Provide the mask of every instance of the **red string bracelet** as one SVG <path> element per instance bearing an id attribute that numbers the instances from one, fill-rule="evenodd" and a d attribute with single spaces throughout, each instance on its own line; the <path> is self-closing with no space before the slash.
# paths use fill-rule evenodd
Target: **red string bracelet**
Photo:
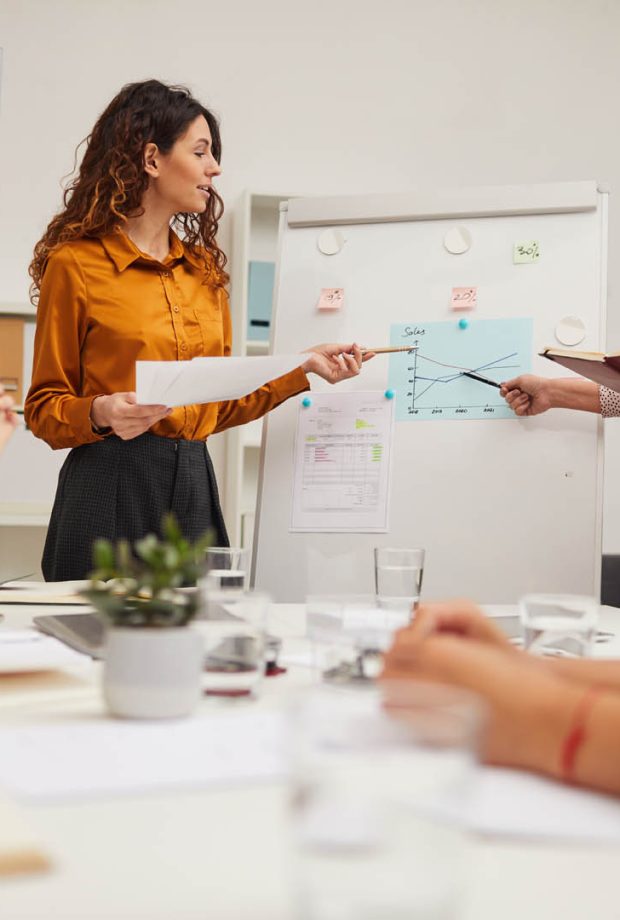
<path id="1" fill-rule="evenodd" d="M 592 708 L 601 692 L 601 688 L 592 685 L 583 694 L 576 706 L 571 725 L 561 744 L 560 755 L 560 773 L 562 780 L 568 783 L 574 782 L 574 773 L 576 757 L 586 738 L 586 726 Z"/>

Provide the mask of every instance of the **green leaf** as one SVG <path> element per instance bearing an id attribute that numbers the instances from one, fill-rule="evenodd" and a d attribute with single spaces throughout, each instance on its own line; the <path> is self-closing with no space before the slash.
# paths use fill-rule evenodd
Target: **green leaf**
<path id="1" fill-rule="evenodd" d="M 100 616 L 113 625 L 146 628 L 161 628 L 185 625 L 195 616 L 198 606 L 197 596 L 178 591 L 183 586 L 194 585 L 204 566 L 206 548 L 212 543 L 212 532 L 206 532 L 193 544 L 184 537 L 173 514 L 166 514 L 162 521 L 162 540 L 151 534 L 135 542 L 133 549 L 127 540 L 119 540 L 115 545 L 104 539 L 96 541 L 93 550 L 95 569 L 91 574 L 91 584 L 85 595 Z"/>
<path id="2" fill-rule="evenodd" d="M 98 539 L 94 542 L 93 549 L 93 558 L 96 569 L 105 571 L 114 569 L 114 548 L 110 541 L 103 539 Z"/>

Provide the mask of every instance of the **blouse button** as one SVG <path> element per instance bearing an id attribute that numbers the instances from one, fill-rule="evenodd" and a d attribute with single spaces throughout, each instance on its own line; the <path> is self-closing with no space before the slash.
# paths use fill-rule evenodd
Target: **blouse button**
<path id="1" fill-rule="evenodd" d="M 179 308 L 176 304 L 174 307 L 173 305 L 173 310 L 175 313 L 179 313 Z"/>
<path id="2" fill-rule="evenodd" d="M 187 349 L 187 345 L 184 341 L 182 344 L 181 342 L 181 350 L 186 351 Z"/>

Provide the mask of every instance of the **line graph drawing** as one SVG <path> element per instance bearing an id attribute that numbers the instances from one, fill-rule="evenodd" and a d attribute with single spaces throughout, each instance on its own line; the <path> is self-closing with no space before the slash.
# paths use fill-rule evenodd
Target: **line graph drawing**
<path id="1" fill-rule="evenodd" d="M 402 344 L 405 340 L 418 347 L 413 352 L 392 355 L 390 361 L 389 384 L 396 394 L 396 420 L 467 418 L 471 419 L 508 418 L 515 417 L 496 388 L 464 375 L 472 371 L 498 383 L 529 371 L 532 351 L 532 320 L 528 318 L 509 319 L 472 321 L 465 331 L 456 322 L 440 322 L 392 325 L 390 338 L 391 344 Z"/>

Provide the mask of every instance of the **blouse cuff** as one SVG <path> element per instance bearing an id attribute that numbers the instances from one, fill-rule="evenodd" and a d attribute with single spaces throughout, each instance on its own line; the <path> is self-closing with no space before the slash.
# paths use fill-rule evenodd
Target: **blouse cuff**
<path id="1" fill-rule="evenodd" d="M 273 381 L 271 385 L 281 403 L 292 396 L 310 389 L 310 385 L 306 375 L 301 366 Z"/>
<path id="2" fill-rule="evenodd" d="M 96 431 L 91 419 L 91 407 L 95 397 L 78 397 L 71 400 L 65 409 L 66 419 L 77 444 L 88 443 L 103 440 L 105 435 Z M 112 433 L 110 429 L 106 434 Z"/>
<path id="3" fill-rule="evenodd" d="M 601 410 L 601 415 L 606 418 L 613 417 L 620 417 L 620 393 L 604 386 L 599 386 L 599 394 Z"/>

